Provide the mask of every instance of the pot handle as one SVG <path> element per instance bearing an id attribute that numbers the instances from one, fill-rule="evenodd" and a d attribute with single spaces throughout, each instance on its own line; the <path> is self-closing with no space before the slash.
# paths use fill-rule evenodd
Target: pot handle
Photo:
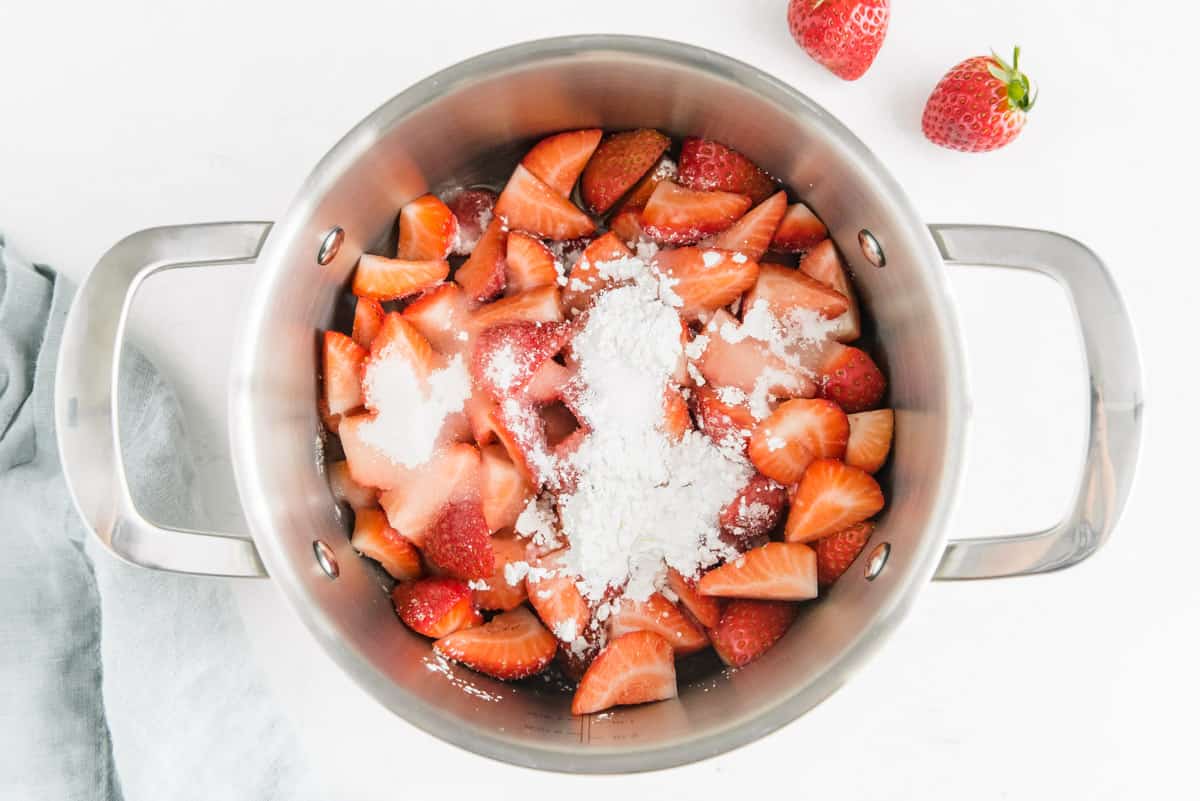
<path id="1" fill-rule="evenodd" d="M 1036 533 L 950 541 L 935 574 L 935 579 L 968 579 L 1034 574 L 1068 567 L 1090 556 L 1107 540 L 1117 522 L 1131 488 L 1139 448 L 1143 401 L 1140 366 L 1132 325 L 1111 275 L 1096 254 L 1079 242 L 1054 232 L 994 226 L 938 225 L 930 229 L 946 263 L 976 265 L 1033 270 L 1052 277 L 1065 287 L 1080 326 L 1090 386 L 1090 417 L 1088 443 L 1083 472 L 1069 515 L 1055 527 Z"/>
<path id="2" fill-rule="evenodd" d="M 149 522 L 136 507 L 130 493 L 119 444 L 121 436 L 118 403 L 120 357 L 129 313 L 139 287 L 152 274 L 173 268 L 249 263 L 257 257 L 272 224 L 260 222 L 236 222 L 163 227 L 144 230 L 126 237 L 105 254 L 80 287 L 65 322 L 56 373 L 54 407 L 58 446 L 63 470 L 77 510 L 101 543 L 116 556 L 139 566 L 186 573 L 228 576 L 267 576 L 266 571 L 251 539 L 234 535 L 166 527 Z"/>

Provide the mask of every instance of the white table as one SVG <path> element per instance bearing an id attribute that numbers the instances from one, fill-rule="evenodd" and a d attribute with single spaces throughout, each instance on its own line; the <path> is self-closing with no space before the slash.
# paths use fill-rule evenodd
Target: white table
<path id="1" fill-rule="evenodd" d="M 681 39 L 742 58 L 798 86 L 846 122 L 891 168 L 930 221 L 1006 223 L 1053 229 L 1078 237 L 1107 258 L 1137 323 L 1146 375 L 1149 416 L 1139 481 L 1116 537 L 1096 558 L 1064 574 L 1015 581 L 931 586 L 898 634 L 851 684 L 798 723 L 734 754 L 661 774 L 601 779 L 534 774 L 483 760 L 429 738 L 374 705 L 315 648 L 268 581 L 238 584 L 240 605 L 276 694 L 289 706 L 312 754 L 335 774 L 346 798 L 431 797 L 474 788 L 490 797 L 597 797 L 657 790 L 765 793 L 784 785 L 794 797 L 1054 798 L 1180 795 L 1195 740 L 1199 545 L 1195 526 L 1198 368 L 1187 330 L 1200 300 L 1195 251 L 1197 162 L 1187 96 L 1193 93 L 1193 36 L 1200 14 L 1179 2 L 1166 23 L 1127 0 L 900 2 L 884 51 L 865 79 L 849 85 L 824 72 L 791 43 L 781 0 L 572 3 L 525 0 L 439 4 L 344 2 L 323 4 L 117 0 L 109 4 L 5 3 L 0 12 L 4 129 L 0 136 L 0 226 L 26 254 L 80 278 L 111 243 L 141 226 L 206 220 L 275 218 L 326 147 L 367 112 L 411 82 L 470 54 L 541 35 L 618 30 Z M 1068 499 L 1083 442 L 1081 361 L 1065 298 L 1053 285 L 1035 277 L 970 271 L 951 276 L 971 360 L 975 418 L 972 458 L 953 536 L 1027 529 L 1052 522 Z M 251 271 L 169 276 L 149 285 L 135 316 L 142 342 L 182 390 L 216 524 L 241 526 L 224 456 L 223 372 Z M 955 154 L 928 145 L 918 129 L 922 102 L 944 70 L 963 57 L 1018 43 L 1043 95 L 1026 133 L 1009 149 L 981 157 Z"/>

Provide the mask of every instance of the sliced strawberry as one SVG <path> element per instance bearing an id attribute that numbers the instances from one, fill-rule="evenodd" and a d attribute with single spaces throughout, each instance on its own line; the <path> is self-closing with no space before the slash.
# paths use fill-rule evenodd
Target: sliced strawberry
<path id="1" fill-rule="evenodd" d="M 351 544 L 359 553 L 380 563 L 390 576 L 399 581 L 414 581 L 422 575 L 421 555 L 414 545 L 403 537 L 390 526 L 382 510 L 373 507 L 356 509 L 354 530 L 351 539 Z"/>
<path id="2" fill-rule="evenodd" d="M 641 209 L 627 209 L 619 212 L 612 217 L 609 222 L 610 232 L 617 236 L 622 242 L 632 245 L 642 239 L 644 233 L 641 222 Z"/>
<path id="3" fill-rule="evenodd" d="M 584 633 L 591 619 L 590 607 L 577 588 L 574 578 L 556 573 L 548 576 L 543 573 L 547 570 L 555 570 L 561 565 L 561 556 L 556 554 L 541 560 L 526 579 L 529 601 L 539 617 L 546 626 L 560 641 L 569 644 Z"/>
<path id="4" fill-rule="evenodd" d="M 357 298 L 352 328 L 352 339 L 364 348 L 370 348 L 371 343 L 380 330 L 385 316 L 385 312 L 380 301 L 372 298 Z"/>
<path id="5" fill-rule="evenodd" d="M 862 412 L 878 406 L 886 390 L 886 380 L 878 367 L 868 354 L 860 349 L 850 346 L 841 346 L 831 350 L 820 369 L 821 376 L 820 395 L 837 403 L 848 413 Z"/>
<path id="6" fill-rule="evenodd" d="M 719 621 L 721 613 L 721 607 L 720 602 L 717 598 L 700 594 L 696 586 L 696 582 L 685 577 L 673 568 L 667 571 L 667 587 L 678 599 L 684 610 L 689 613 L 702 626 L 707 629 L 715 627 Z"/>
<path id="7" fill-rule="evenodd" d="M 781 484 L 760 473 L 755 473 L 734 499 L 721 510 L 719 521 L 722 532 L 741 550 L 756 546 L 775 529 L 781 519 L 787 500 L 787 491 Z"/>
<path id="8" fill-rule="evenodd" d="M 809 546 L 796 542 L 772 542 L 748 551 L 735 560 L 706 573 L 699 581 L 698 588 L 702 594 L 763 600 L 808 600 L 817 596 L 816 554 Z"/>
<path id="9" fill-rule="evenodd" d="M 762 473 L 784 484 L 797 482 L 813 458 L 840 458 L 845 454 L 850 428 L 846 415 L 835 403 L 822 399 L 792 399 L 781 404 L 754 429 L 750 438 L 748 452 L 750 459 Z"/>
<path id="10" fill-rule="evenodd" d="M 509 536 L 491 538 L 495 566 L 492 574 L 486 581 L 487 589 L 473 589 L 474 602 L 477 607 L 484 610 L 493 610 L 508 611 L 520 605 L 528 598 L 523 577 L 514 584 L 509 583 L 506 568 L 510 563 L 525 562 L 525 544 Z"/>
<path id="11" fill-rule="evenodd" d="M 534 404 L 526 399 L 508 398 L 494 407 L 490 424 L 500 442 L 504 447 L 513 463 L 532 487 L 540 488 L 554 477 L 555 467 L 546 437 L 545 424 Z"/>
<path id="12" fill-rule="evenodd" d="M 361 379 L 363 366 L 368 352 L 350 337 L 335 331 L 325 331 L 323 339 L 323 388 L 327 411 L 332 415 L 339 415 L 361 407 L 363 403 Z"/>
<path id="13" fill-rule="evenodd" d="M 545 359 L 535 370 L 524 387 L 523 393 L 526 398 L 536 404 L 548 404 L 560 399 L 563 395 L 569 383 L 575 379 L 576 372 L 552 359 Z"/>
<path id="14" fill-rule="evenodd" d="M 558 279 L 558 275 L 553 254 L 541 241 L 523 232 L 515 231 L 509 234 L 507 243 L 506 264 L 505 294 L 513 295 L 535 287 L 555 285 Z"/>
<path id="15" fill-rule="evenodd" d="M 481 472 L 480 477 L 483 515 L 491 532 L 512 526 L 532 495 L 532 491 L 519 470 L 515 467 L 502 446 L 494 444 L 481 447 Z"/>
<path id="16" fill-rule="evenodd" d="M 378 493 L 376 489 L 364 486 L 355 482 L 350 473 L 349 464 L 345 461 L 338 461 L 326 464 L 326 471 L 334 497 L 340 502 L 346 503 L 355 510 L 374 506 L 378 499 Z"/>
<path id="17" fill-rule="evenodd" d="M 447 574 L 464 580 L 485 579 L 494 571 L 494 554 L 488 527 L 483 515 L 481 500 L 476 495 L 451 502 L 442 509 L 424 540 L 423 551 L 430 564 Z"/>
<path id="18" fill-rule="evenodd" d="M 869 473 L 876 473 L 887 459 L 892 443 L 894 424 L 894 415 L 892 409 L 881 409 L 873 411 L 856 413 L 848 416 L 850 431 L 844 459 L 846 464 L 863 470 Z"/>
<path id="19" fill-rule="evenodd" d="M 725 664 L 734 667 L 741 667 L 757 659 L 781 639 L 791 625 L 797 613 L 797 604 L 788 602 L 741 599 L 734 599 L 725 604 L 719 624 L 709 632 L 714 649 Z"/>
<path id="20" fill-rule="evenodd" d="M 397 614 L 407 626 L 418 633 L 433 638 L 441 638 L 457 631 L 474 627 L 482 623 L 482 618 L 472 603 L 471 591 L 465 583 L 457 579 L 444 577 L 433 577 L 410 583 L 397 584 L 392 592 L 392 598 Z"/>
<path id="21" fill-rule="evenodd" d="M 786 192 L 780 191 L 769 197 L 742 217 L 729 228 L 714 237 L 710 243 L 712 247 L 743 254 L 752 260 L 757 261 L 766 253 L 774 233 L 787 207 Z"/>
<path id="22" fill-rule="evenodd" d="M 369 410 L 377 408 L 371 389 L 375 372 L 382 363 L 398 359 L 406 364 L 418 382 L 425 382 L 434 368 L 434 355 L 431 344 L 412 324 L 399 313 L 391 312 L 386 317 L 379 333 L 373 342 L 371 349 L 360 374 L 363 388 L 364 403 Z"/>
<path id="23" fill-rule="evenodd" d="M 682 143 L 679 165 L 679 181 L 683 185 L 696 190 L 717 190 L 750 196 L 755 203 L 760 202 L 775 192 L 777 185 L 770 176 L 742 154 L 715 141 L 688 136 Z"/>
<path id="24" fill-rule="evenodd" d="M 833 459 L 819 459 L 810 464 L 792 497 L 792 504 L 786 524 L 785 537 L 789 542 L 807 542 L 834 533 L 871 517 L 883 508 L 885 500 L 879 485 L 870 474 Z"/>
<path id="25" fill-rule="evenodd" d="M 503 680 L 517 680 L 541 673 L 553 659 L 558 647 L 555 639 L 528 609 L 522 606 L 511 611 L 500 614 L 484 625 L 459 631 L 434 642 L 434 650 L 443 657 L 459 662 L 476 671 Z"/>
<path id="26" fill-rule="evenodd" d="M 317 405 L 317 411 L 324 427 L 330 432 L 336 434 L 338 431 L 343 415 L 330 413 L 328 409 L 328 404 L 326 399 L 323 394 L 318 398 Z"/>
<path id="27" fill-rule="evenodd" d="M 416 260 L 391 259 L 373 254 L 362 254 L 354 274 L 352 289 L 355 295 L 380 300 L 393 300 L 410 296 L 443 281 L 449 273 L 449 264 L 444 259 Z"/>
<path id="28" fill-rule="evenodd" d="M 455 216 L 458 226 L 458 235 L 453 251 L 457 255 L 470 255 L 493 219 L 493 211 L 496 200 L 496 193 L 486 189 L 475 188 L 460 190 L 447 199 L 446 203 Z"/>
<path id="29" fill-rule="evenodd" d="M 785 252 L 802 252 L 812 247 L 828 236 L 828 232 L 825 226 L 803 202 L 789 206 L 775 233 L 771 245 L 772 249 Z"/>
<path id="30" fill-rule="evenodd" d="M 664 392 L 663 405 L 663 419 L 661 425 L 661 429 L 673 443 L 682 441 L 686 433 L 692 429 L 692 422 L 687 402 L 678 388 L 673 386 L 668 386 Z"/>
<path id="31" fill-rule="evenodd" d="M 711 312 L 729 304 L 754 285 L 759 273 L 759 265 L 742 255 L 721 250 L 693 247 L 659 251 L 652 263 L 655 269 L 671 281 L 670 290 L 683 301 L 679 313 L 687 320 L 697 319 L 703 312 Z"/>
<path id="32" fill-rule="evenodd" d="M 387 455 L 364 439 L 361 433 L 363 426 L 373 421 L 375 415 L 364 413 L 343 417 L 340 421 L 337 432 L 344 450 L 349 471 L 355 483 L 367 487 L 382 489 L 386 490 L 405 482 L 409 476 L 408 469 L 392 461 Z"/>
<path id="33" fill-rule="evenodd" d="M 682 656 L 701 650 L 708 646 L 708 639 L 703 630 L 687 618 L 679 609 L 660 593 L 655 593 L 644 601 L 635 601 L 629 598 L 623 598 L 615 612 L 609 617 L 610 637 L 616 638 L 633 631 L 648 631 L 660 635 L 670 644 L 677 655 Z"/>
<path id="34" fill-rule="evenodd" d="M 673 648 L 662 636 L 648 631 L 634 631 L 610 641 L 582 677 L 573 699 L 571 710 L 573 714 L 580 715 L 598 712 L 614 706 L 652 702 L 677 697 L 677 690 Z"/>
<path id="35" fill-rule="evenodd" d="M 590 243 L 572 268 L 563 300 L 565 306 L 578 312 L 590 304 L 592 298 L 600 291 L 614 284 L 613 280 L 602 275 L 597 265 L 632 257 L 633 253 L 625 246 L 617 235 L 610 231 Z"/>
<path id="36" fill-rule="evenodd" d="M 817 574 L 819 587 L 824 588 L 835 582 L 851 565 L 865 546 L 875 528 L 872 522 L 863 522 L 822 538 L 812 544 L 817 556 Z"/>
<path id="37" fill-rule="evenodd" d="M 499 218 L 494 218 L 488 226 L 466 262 L 455 271 L 455 280 L 462 288 L 467 297 L 478 302 L 485 302 L 499 295 L 505 289 L 506 270 L 507 232 Z"/>
<path id="38" fill-rule="evenodd" d="M 469 314 L 468 303 L 460 287 L 454 282 L 446 282 L 431 288 L 415 299 L 403 310 L 402 316 L 427 339 L 437 352 L 448 355 L 464 351 L 469 339 L 466 328 Z"/>
<path id="39" fill-rule="evenodd" d="M 524 389 L 540 366 L 563 348 L 572 332 L 571 326 L 566 323 L 552 323 L 517 321 L 492 325 L 480 333 L 476 341 L 471 364 L 472 374 L 477 385 L 499 400 L 515 396 Z"/>
<path id="40" fill-rule="evenodd" d="M 671 379 L 678 385 L 682 387 L 690 386 L 693 382 L 688 367 L 687 349 L 691 341 L 691 331 L 685 318 L 679 317 L 680 333 L 679 337 L 680 351 L 676 365 L 671 375 Z"/>
<path id="41" fill-rule="evenodd" d="M 654 166 L 670 144 L 670 138 L 659 132 L 648 128 L 611 134 L 604 138 L 584 169 L 581 179 L 581 196 L 588 209 L 595 214 L 602 214 L 609 209 Z"/>
<path id="42" fill-rule="evenodd" d="M 419 547 L 425 547 L 427 534 L 449 502 L 477 494 L 480 466 L 479 451 L 472 445 L 461 443 L 448 446 L 420 468 L 403 471 L 401 479 L 391 488 L 381 494 L 380 503 L 387 515 L 390 523 L 399 533 Z"/>
<path id="43" fill-rule="evenodd" d="M 464 412 L 466 416 L 472 439 L 481 447 L 496 441 L 496 433 L 493 427 L 493 417 L 496 407 L 495 403 L 487 393 L 475 388 L 471 397 L 464 403 Z"/>
<path id="44" fill-rule="evenodd" d="M 658 184 L 665 180 L 672 180 L 677 182 L 678 170 L 676 163 L 665 155 L 660 157 L 654 166 L 634 187 L 618 208 L 617 214 L 632 211 L 640 212 L 649 200 Z"/>
<path id="45" fill-rule="evenodd" d="M 751 432 L 757 424 L 742 393 L 737 402 L 730 403 L 723 399 L 728 393 L 712 385 L 696 386 L 691 389 L 692 399 L 691 406 L 699 429 L 719 445 L 744 452 Z"/>
<path id="46" fill-rule="evenodd" d="M 861 317 L 856 297 L 844 266 L 831 239 L 826 239 L 809 250 L 799 264 L 799 269 L 806 274 L 837 291 L 847 299 L 848 310 L 837 318 L 838 326 L 832 334 L 833 339 L 843 342 L 850 342 L 861 336 Z"/>
<path id="47" fill-rule="evenodd" d="M 809 309 L 817 312 L 827 319 L 838 317 L 848 309 L 848 302 L 845 296 L 828 286 L 795 269 L 777 265 L 768 264 L 760 266 L 756 282 L 746 296 L 743 308 L 752 309 L 759 300 L 765 301 L 771 313 L 779 320 L 786 321 L 788 313 L 797 308 Z"/>
<path id="48" fill-rule="evenodd" d="M 750 198 L 744 195 L 717 191 L 700 191 L 687 188 L 665 179 L 657 185 L 642 212 L 642 225 L 646 235 L 660 243 L 678 245 L 695 243 L 707 236 L 727 229 L 748 210 L 751 204 Z"/>
<path id="49" fill-rule="evenodd" d="M 708 382 L 719 388 L 736 388 L 746 395 L 755 393 L 757 385 L 762 381 L 767 392 L 777 397 L 811 397 L 817 394 L 816 384 L 804 373 L 789 366 L 784 359 L 772 351 L 766 342 L 749 335 L 739 322 L 722 308 L 714 314 L 702 332 L 707 339 L 707 344 L 695 363 L 700 372 Z"/>
<path id="50" fill-rule="evenodd" d="M 550 136 L 542 140 L 530 150 L 521 163 L 524 167 L 563 197 L 569 196 L 575 183 L 600 142 L 603 132 L 599 128 L 570 131 Z"/>
<path id="51" fill-rule="evenodd" d="M 521 230 L 554 240 L 563 240 L 589 235 L 594 232 L 595 227 L 590 218 L 523 166 L 518 165 L 496 203 L 495 214 L 505 222 L 510 230 Z"/>
<path id="52" fill-rule="evenodd" d="M 473 330 L 478 331 L 495 324 L 520 320 L 551 322 L 563 321 L 563 314 L 557 286 L 542 286 L 500 299 L 476 309 L 471 316 L 469 325 Z"/>
<path id="53" fill-rule="evenodd" d="M 450 254 L 457 240 L 458 222 L 453 212 L 443 201 L 431 194 L 426 194 L 404 205 L 400 213 L 397 258 L 408 260 L 435 260 L 446 259 Z"/>

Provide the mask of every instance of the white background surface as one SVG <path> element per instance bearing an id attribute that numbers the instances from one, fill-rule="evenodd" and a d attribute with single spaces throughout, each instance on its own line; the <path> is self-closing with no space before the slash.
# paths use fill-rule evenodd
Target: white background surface
<path id="1" fill-rule="evenodd" d="M 488 797 L 607 797 L 617 793 L 816 797 L 1111 798 L 1188 795 L 1195 738 L 1198 611 L 1195 462 L 1197 371 L 1190 330 L 1200 296 L 1195 250 L 1197 162 L 1191 112 L 1194 32 L 1200 18 L 1191 3 L 1013 0 L 899 2 L 884 49 L 866 78 L 849 85 L 824 72 L 790 41 L 782 0 L 572 3 L 525 0 L 444 3 L 342 2 L 325 4 L 116 0 L 97 4 L 7 1 L 0 5 L 0 227 L 25 254 L 80 279 L 110 245 L 129 232 L 150 225 L 228 219 L 273 219 L 328 146 L 379 103 L 432 71 L 486 49 L 550 34 L 615 31 L 671 37 L 729 53 L 791 82 L 845 121 L 887 163 L 929 221 L 1003 223 L 1059 230 L 1087 242 L 1108 261 L 1137 325 L 1145 369 L 1147 425 L 1138 483 L 1115 538 L 1099 555 L 1071 571 L 1038 578 L 930 587 L 888 646 L 846 688 L 797 723 L 741 751 L 686 768 L 635 777 L 583 778 L 538 774 L 489 762 L 433 740 L 377 708 L 318 652 L 267 581 L 238 584 L 241 607 L 275 691 L 293 712 L 313 759 L 327 765 L 339 798 L 432 797 L 474 788 Z M 1083 443 L 1084 375 L 1068 304 L 1053 284 L 1031 277 L 962 270 L 951 275 L 971 365 L 975 416 L 971 462 L 951 537 L 1031 529 L 1053 523 L 1069 498 Z M 136 319 L 141 342 L 181 387 L 217 523 L 239 526 L 224 458 L 224 361 L 252 271 L 165 277 L 147 289 Z M 960 155 L 934 148 L 919 134 L 921 103 L 944 70 L 963 58 L 1018 42 L 1043 98 L 1018 142 L 991 155 Z"/>

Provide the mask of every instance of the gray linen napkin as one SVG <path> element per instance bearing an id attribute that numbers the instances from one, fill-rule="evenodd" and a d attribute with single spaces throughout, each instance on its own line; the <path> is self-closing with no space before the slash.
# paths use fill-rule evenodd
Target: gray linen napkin
<path id="1" fill-rule="evenodd" d="M 0 236 L 0 799 L 100 800 L 317 798 L 321 782 L 310 772 L 289 723 L 277 708 L 255 664 L 227 581 L 146 571 L 120 562 L 95 545 L 74 510 L 59 465 L 52 420 L 53 371 L 71 289 L 52 270 L 21 261 Z M 197 523 L 198 508 L 190 493 L 192 470 L 175 396 L 147 360 L 131 350 L 122 357 L 122 430 L 129 433 L 122 446 L 135 499 L 145 516 L 161 522 Z"/>

